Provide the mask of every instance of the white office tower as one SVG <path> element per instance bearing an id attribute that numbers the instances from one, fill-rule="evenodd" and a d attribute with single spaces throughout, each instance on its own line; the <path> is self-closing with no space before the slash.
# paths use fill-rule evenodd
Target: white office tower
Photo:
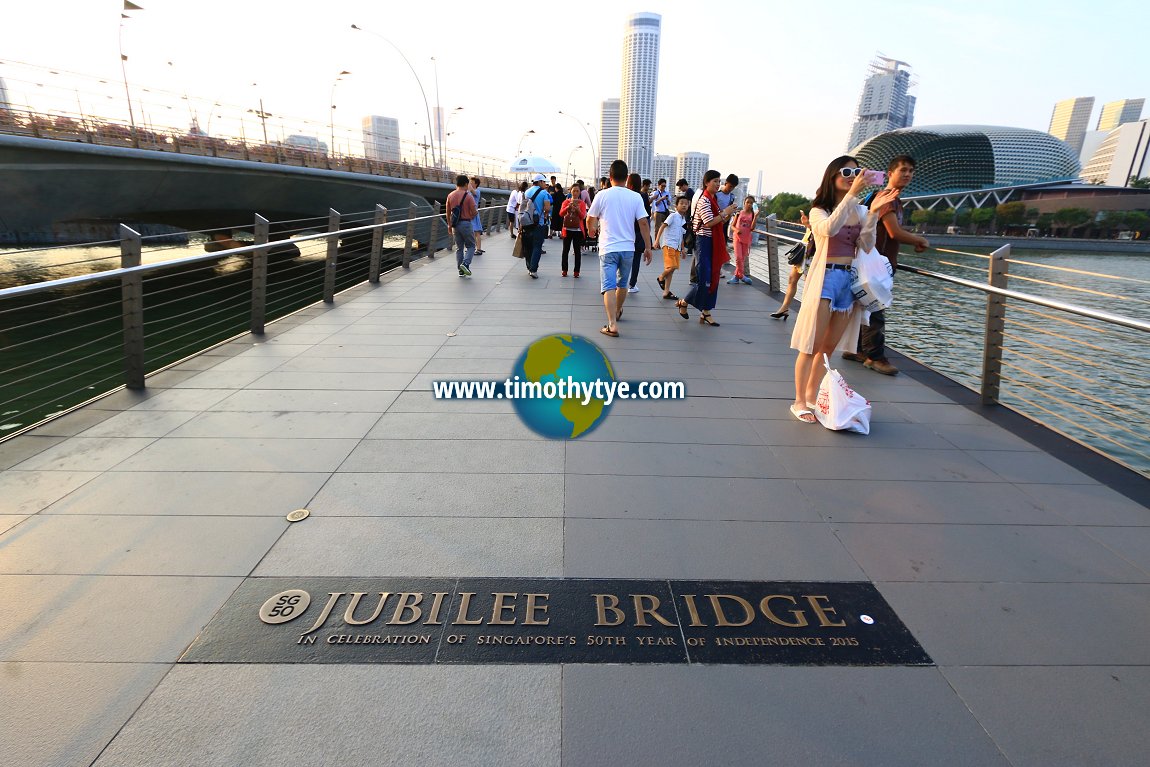
<path id="1" fill-rule="evenodd" d="M 739 183 L 734 192 L 734 199 L 741 204 L 743 199 L 749 194 L 749 187 L 750 177 L 739 177 Z"/>
<path id="2" fill-rule="evenodd" d="M 432 108 L 432 119 L 434 127 L 433 133 L 434 135 L 432 152 L 437 154 L 441 152 L 445 143 L 446 133 L 444 115 L 444 111 L 442 107 L 437 106 Z M 442 164 L 443 158 L 439 158 Z"/>
<path id="3" fill-rule="evenodd" d="M 4 80 L 0 77 L 0 110 L 6 110 L 10 109 L 10 104 L 8 98 L 8 94 Z"/>
<path id="4" fill-rule="evenodd" d="M 894 130 L 912 126 L 916 99 L 908 91 L 918 83 L 912 78 L 909 64 L 879 55 L 873 60 L 858 103 L 856 120 L 852 128 L 847 146 L 849 150 L 876 136 Z"/>
<path id="5" fill-rule="evenodd" d="M 600 159 L 600 166 L 598 170 L 599 177 L 609 177 L 610 164 L 621 155 L 619 155 L 620 98 L 603 100 L 601 106 L 600 141 L 599 155 Z"/>
<path id="6" fill-rule="evenodd" d="M 650 177 L 653 182 L 657 182 L 660 178 L 667 179 L 669 188 L 672 188 L 678 177 L 675 176 L 677 168 L 677 158 L 673 155 L 656 154 L 654 158 L 653 171 Z"/>
<path id="7" fill-rule="evenodd" d="M 1102 184 L 1109 186 L 1127 186 L 1131 177 L 1150 177 L 1150 120 L 1141 120 L 1121 125 L 1109 132 L 1082 171 L 1081 178 L 1088 183 Z"/>
<path id="8" fill-rule="evenodd" d="M 373 115 L 362 118 L 363 141 L 367 158 L 371 160 L 389 162 L 400 162 L 399 120 L 393 118 Z"/>
<path id="9" fill-rule="evenodd" d="M 709 154 L 696 152 L 686 152 L 678 155 L 675 177 L 675 181 L 681 178 L 686 179 L 690 187 L 696 191 L 700 189 L 703 176 L 709 165 Z"/>
<path id="10" fill-rule="evenodd" d="M 623 78 L 620 108 L 618 154 L 626 161 L 630 171 L 646 178 L 651 177 L 653 166 L 656 110 L 658 85 L 661 16 L 653 13 L 635 13 L 628 19 L 623 45 Z"/>
<path id="11" fill-rule="evenodd" d="M 1138 99 L 1126 99 L 1107 103 L 1102 106 L 1096 130 L 1109 131 L 1122 125 L 1140 120 L 1145 98 Z"/>
<path id="12" fill-rule="evenodd" d="M 1048 133 L 1062 140 L 1068 144 L 1076 155 L 1081 152 L 1094 102 L 1094 97 L 1078 97 L 1064 100 L 1056 103 L 1053 111 Z"/>

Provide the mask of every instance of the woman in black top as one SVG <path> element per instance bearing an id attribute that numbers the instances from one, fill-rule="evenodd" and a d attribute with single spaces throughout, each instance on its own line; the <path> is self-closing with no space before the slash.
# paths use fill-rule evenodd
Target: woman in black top
<path id="1" fill-rule="evenodd" d="M 558 213 L 562 205 L 566 198 L 566 195 L 561 185 L 556 183 L 551 195 L 552 201 L 549 239 L 552 236 L 561 236 L 563 227 L 562 217 Z"/>
<path id="2" fill-rule="evenodd" d="M 637 283 L 641 261 L 644 251 L 643 240 L 638 222 L 635 223 L 635 254 L 632 261 L 631 275 L 629 281 L 629 293 L 635 293 L 640 292 Z M 642 180 L 640 175 L 636 173 L 631 173 L 628 178 L 627 187 L 642 197 L 644 206 L 649 220 L 652 212 L 652 207 L 648 196 L 642 193 Z"/>

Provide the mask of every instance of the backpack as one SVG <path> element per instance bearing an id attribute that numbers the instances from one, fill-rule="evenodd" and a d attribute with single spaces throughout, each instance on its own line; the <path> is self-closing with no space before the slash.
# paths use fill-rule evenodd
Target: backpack
<path id="1" fill-rule="evenodd" d="M 517 224 L 520 229 L 534 226 L 538 224 L 538 212 L 534 201 L 542 190 L 537 186 L 527 192 L 524 196 L 525 207 L 521 207 L 517 214 Z M 534 191 L 534 196 L 530 193 Z"/>
<path id="2" fill-rule="evenodd" d="M 567 211 L 563 217 L 563 225 L 565 229 L 572 230 L 580 230 L 581 226 L 582 218 L 580 214 L 580 205 L 581 201 L 577 198 L 573 197 L 568 203 Z"/>
<path id="3" fill-rule="evenodd" d="M 458 227 L 461 220 L 461 214 L 464 201 L 464 196 L 461 195 L 458 203 L 450 212 L 450 224 L 453 229 Z M 465 190 L 464 195 L 469 194 Z"/>

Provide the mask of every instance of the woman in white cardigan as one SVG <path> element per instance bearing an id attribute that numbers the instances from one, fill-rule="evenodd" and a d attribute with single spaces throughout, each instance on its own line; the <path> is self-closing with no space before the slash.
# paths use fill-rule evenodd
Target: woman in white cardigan
<path id="1" fill-rule="evenodd" d="M 823 353 L 830 355 L 837 349 L 852 352 L 857 348 L 862 313 L 850 290 L 850 265 L 857 252 L 874 248 L 877 219 L 874 212 L 898 196 L 897 190 L 881 190 L 870 209 L 858 203 L 858 196 L 868 185 L 855 158 L 843 155 L 828 165 L 809 214 L 810 224 L 816 244 L 815 256 L 807 272 L 802 303 L 792 336 L 791 347 L 798 351 L 795 367 L 795 401 L 790 407 L 791 414 L 804 423 L 816 423 L 813 411 L 823 371 L 821 363 Z"/>

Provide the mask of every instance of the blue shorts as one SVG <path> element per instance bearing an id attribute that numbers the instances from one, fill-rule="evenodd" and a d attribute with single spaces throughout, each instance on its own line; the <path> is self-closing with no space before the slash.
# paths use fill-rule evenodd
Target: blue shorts
<path id="1" fill-rule="evenodd" d="M 821 294 L 821 298 L 830 300 L 832 312 L 845 312 L 850 310 L 855 300 L 851 289 L 852 277 L 850 270 L 832 269 L 825 270 Z"/>
<path id="2" fill-rule="evenodd" d="M 621 285 L 626 285 L 629 279 L 634 255 L 633 251 L 617 251 L 613 252 L 600 253 L 601 273 L 601 294 L 616 289 Z"/>

